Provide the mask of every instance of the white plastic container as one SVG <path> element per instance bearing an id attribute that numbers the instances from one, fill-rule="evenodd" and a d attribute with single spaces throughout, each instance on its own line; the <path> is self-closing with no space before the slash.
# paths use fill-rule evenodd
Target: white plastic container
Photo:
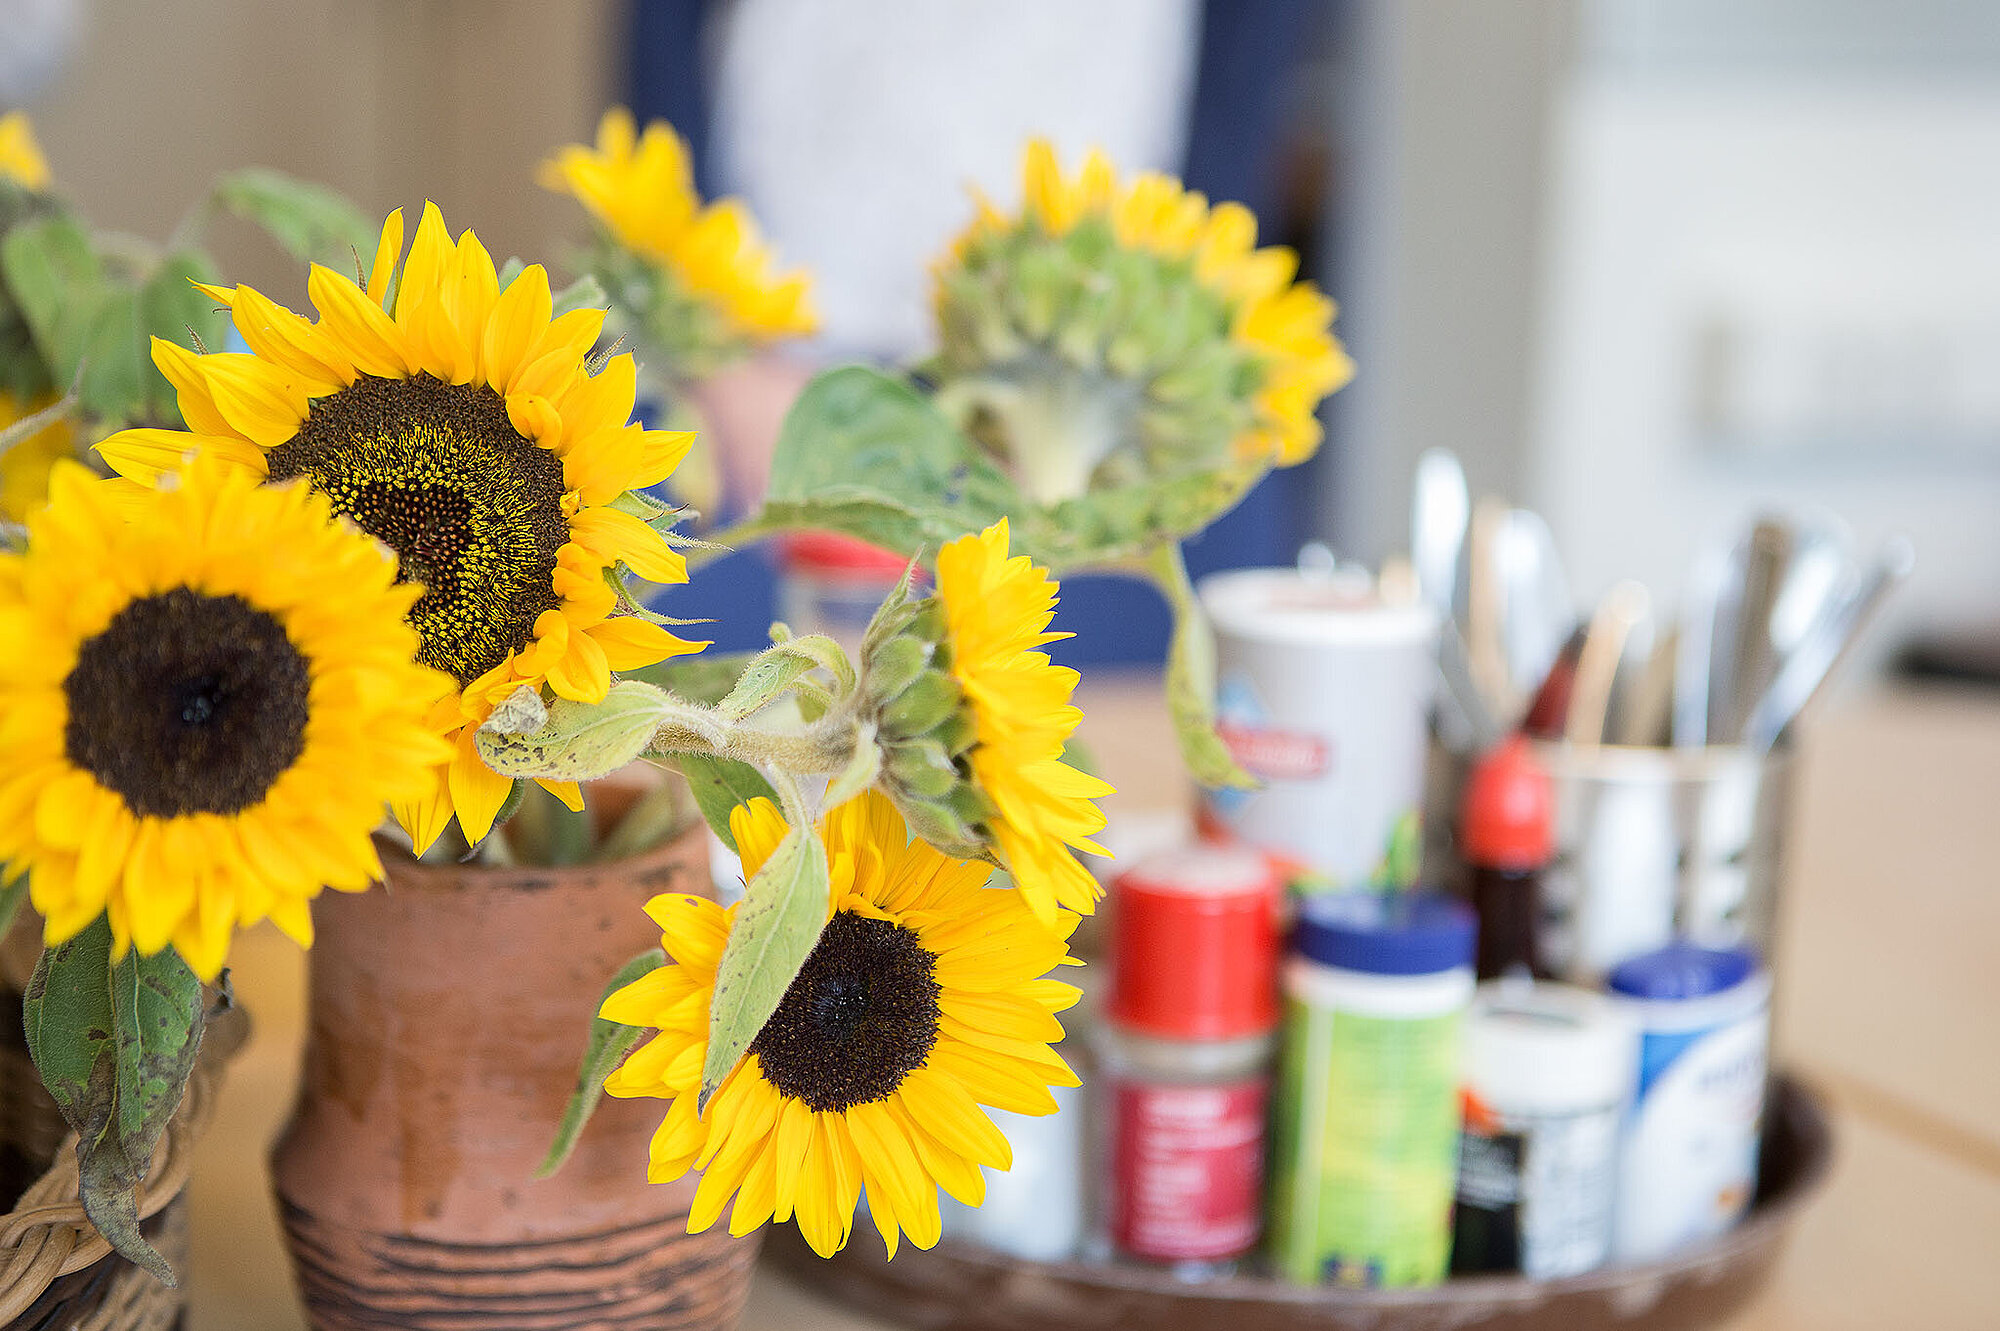
<path id="1" fill-rule="evenodd" d="M 1748 949 L 1719 950 L 1678 943 L 1616 966 L 1609 979 L 1609 990 L 1641 1030 L 1636 1093 L 1623 1145 L 1613 1253 L 1621 1261 L 1648 1261 L 1728 1230 L 1745 1213 L 1754 1192 L 1767 1074 L 1770 976 Z"/>
<path id="2" fill-rule="evenodd" d="M 1206 811 L 1239 839 L 1285 856 L 1320 880 L 1323 888 L 1412 887 L 1416 881 L 1429 714 L 1434 690 L 1436 621 L 1427 607 L 1384 603 L 1365 576 L 1309 575 L 1287 569 L 1249 569 L 1203 579 L 1199 596 L 1216 632 L 1218 660 L 1217 730 L 1238 763 L 1262 784 L 1257 790 L 1210 792 Z"/>
<path id="3" fill-rule="evenodd" d="M 1481 984 L 1463 1028 L 1467 1119 L 1461 1137 L 1454 1228 L 1453 1272 L 1518 1271 L 1539 1280 L 1583 1273 L 1603 1264 L 1611 1254 L 1621 1127 L 1636 1075 L 1637 1033 L 1629 1017 L 1608 998 L 1585 990 L 1520 978 Z"/>
<path id="4" fill-rule="evenodd" d="M 1025 1260 L 1052 1262 L 1074 1258 L 1083 1239 L 1084 1125 L 1083 1094 L 1077 1087 L 1051 1087 L 1060 1111 L 1052 1115 L 1030 1116 L 998 1110 L 986 1111 L 1007 1137 L 1012 1151 L 1012 1169 L 985 1168 L 986 1191 L 982 1206 L 970 1207 L 941 1192 L 939 1198 L 943 1232 Z M 1059 1051 L 1074 1057 L 1074 1050 Z"/>

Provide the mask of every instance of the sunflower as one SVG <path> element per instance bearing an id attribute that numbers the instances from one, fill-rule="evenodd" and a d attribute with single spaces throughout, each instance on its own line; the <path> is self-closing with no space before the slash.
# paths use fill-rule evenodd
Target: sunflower
<path id="1" fill-rule="evenodd" d="M 653 293 L 655 302 L 673 311 L 671 318 L 650 320 L 668 341 L 760 343 L 813 332 L 817 326 L 805 273 L 774 274 L 772 257 L 742 201 L 730 197 L 704 206 L 695 190 L 686 145 L 665 121 L 653 121 L 639 134 L 630 111 L 617 106 L 601 117 L 595 151 L 579 143 L 566 146 L 542 166 L 539 179 L 546 188 L 573 196 L 591 213 L 612 240 L 643 260 L 666 289 Z M 691 332 L 687 323 L 708 326 Z"/>
<path id="2" fill-rule="evenodd" d="M 958 684 L 973 723 L 973 741 L 967 759 L 974 782 L 994 810 L 986 823 L 987 834 L 1036 915 L 1047 925 L 1057 921 L 1057 907 L 1090 914 L 1100 890 L 1094 878 L 1070 852 L 1071 847 L 1106 856 L 1090 838 L 1106 821 L 1092 801 L 1114 793 L 1111 786 L 1060 761 L 1082 713 L 1068 701 L 1080 677 L 1075 670 L 1054 665 L 1037 648 L 1069 635 L 1048 633 L 1059 585 L 1025 555 L 1009 557 L 1009 524 L 1004 518 L 979 534 L 962 537 L 943 546 L 937 560 L 937 595 L 943 609 L 950 674 Z"/>
<path id="3" fill-rule="evenodd" d="M 197 460 L 174 487 L 131 507 L 77 462 L 58 462 L 50 475 L 51 503 L 28 518 L 28 553 L 0 557 L 0 726 L 9 760 L 0 767 L 0 860 L 26 872 L 51 945 L 69 938 L 107 911 L 118 955 L 174 947 L 204 980 L 220 970 L 233 929 L 267 917 L 304 946 L 313 937 L 308 902 L 324 886 L 360 892 L 382 874 L 370 838 L 385 801 L 416 796 L 448 750 L 425 723 L 425 707 L 449 681 L 413 660 L 417 637 L 403 620 L 420 589 L 397 583 L 394 562 L 305 485 L 261 486 L 243 469 Z"/>
<path id="4" fill-rule="evenodd" d="M 1049 142 L 1035 139 L 1024 152 L 1022 211 L 1010 217 L 979 196 L 976 217 L 935 267 L 935 304 L 944 346 L 933 368 L 948 401 L 953 380 L 966 380 L 976 407 L 969 427 L 1016 466 L 1032 496 L 1044 503 L 1193 463 L 1261 468 L 1309 458 L 1319 441 L 1318 402 L 1352 377 L 1352 364 L 1330 330 L 1335 306 L 1310 283 L 1295 283 L 1297 256 L 1285 247 L 1255 248 L 1255 215 L 1238 203 L 1214 205 L 1165 174 L 1145 173 L 1123 184 L 1103 154 L 1092 151 L 1075 177 L 1064 175 Z M 1055 400 L 1061 417 L 1077 417 L 1084 399 L 1108 421 L 1082 439 L 1025 413 L 1024 388 Z"/>
<path id="5" fill-rule="evenodd" d="M 75 457 L 75 431 L 67 417 L 40 430 L 0 454 L 0 519 L 19 522 L 48 495 L 49 470 L 57 459 Z M 24 403 L 6 390 L 0 390 L 0 433 L 29 415 L 53 404 L 53 395 Z"/>
<path id="6" fill-rule="evenodd" d="M 107 439 L 98 449 L 121 475 L 151 485 L 190 449 L 261 478 L 304 477 L 344 515 L 397 552 L 401 577 L 423 589 L 409 615 L 418 632 L 417 659 L 450 675 L 456 684 L 433 710 L 432 723 L 455 746 L 426 793 L 396 807 L 421 852 L 455 815 L 469 843 L 485 837 L 512 786 L 478 757 L 473 734 L 495 705 L 526 684 L 586 703 L 604 699 L 611 674 L 700 648 L 637 616 L 618 614 L 617 566 L 659 583 L 685 581 L 686 561 L 620 499 L 671 474 L 692 437 L 631 424 L 637 372 L 631 355 L 611 356 L 593 375 L 588 358 L 603 324 L 604 310 L 576 310 L 555 318 L 545 269 L 530 265 L 503 291 L 488 253 L 470 230 L 453 243 L 436 206 L 428 204 L 398 275 L 404 228 L 400 211 L 389 214 L 366 286 L 314 264 L 308 285 L 319 319 L 311 323 L 248 287 L 202 289 L 230 308 L 249 353 L 200 355 L 154 338 L 153 360 L 174 388 L 191 432 L 134 428 Z M 574 782 L 543 782 L 573 807 L 582 807 Z"/>
<path id="7" fill-rule="evenodd" d="M 661 967 L 607 998 L 601 1016 L 659 1031 L 605 1082 L 613 1096 L 655 1096 L 672 1102 L 651 1146 L 648 1179 L 658 1183 L 703 1169 L 688 1227 L 695 1233 L 713 1226 L 734 1194 L 731 1234 L 794 1216 L 808 1242 L 824 1257 L 846 1244 L 860 1191 L 892 1257 L 902 1233 L 921 1248 L 934 1245 L 941 1229 L 936 1187 L 973 1206 L 984 1198 L 982 1167 L 1009 1168 L 1011 1150 L 980 1104 L 1033 1115 L 1056 1111 L 1048 1086 L 1078 1084 L 1051 1044 L 1064 1034 L 1056 1015 L 1077 1001 L 1077 988 L 1042 976 L 1067 960 L 1066 938 L 1040 928 L 1016 891 L 982 889 L 990 866 L 949 858 L 910 834 L 892 805 L 873 790 L 829 812 L 821 827 L 832 875 L 830 917 L 807 962 L 746 1054 L 699 1116 L 697 1097 L 715 975 L 737 911 L 691 896 L 663 895 L 647 904 L 674 964 Z M 782 816 L 760 799 L 731 813 L 746 874 L 754 874 L 785 833 Z"/>
<path id="8" fill-rule="evenodd" d="M 24 189 L 39 193 L 47 190 L 51 176 L 27 116 L 23 112 L 15 111 L 0 116 L 0 179 L 10 181 Z"/>

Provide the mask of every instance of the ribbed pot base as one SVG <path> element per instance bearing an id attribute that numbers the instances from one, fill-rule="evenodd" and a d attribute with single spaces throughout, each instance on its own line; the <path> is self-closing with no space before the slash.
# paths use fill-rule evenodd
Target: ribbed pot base
<path id="1" fill-rule="evenodd" d="M 686 1234 L 684 1216 L 538 1240 L 501 1243 L 444 1242 L 400 1233 L 373 1233 L 325 1220 L 281 1197 L 280 1207 L 305 1305 L 314 1331 L 713 1331 L 735 1325 L 747 1296 L 758 1239 L 731 1240 L 720 1226 L 703 1235 Z"/>

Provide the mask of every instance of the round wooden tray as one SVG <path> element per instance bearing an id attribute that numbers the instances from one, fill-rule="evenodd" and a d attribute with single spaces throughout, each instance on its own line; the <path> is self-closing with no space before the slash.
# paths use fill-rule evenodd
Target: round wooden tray
<path id="1" fill-rule="evenodd" d="M 1748 1218 L 1728 1234 L 1662 1262 L 1604 1269 L 1562 1280 L 1537 1282 L 1513 1275 L 1459 1279 L 1422 1291 L 1305 1288 L 1262 1278 L 1236 1277 L 1195 1284 L 1141 1265 L 1026 1262 L 948 1239 L 929 1252 L 906 1246 L 892 1263 L 860 1236 L 832 1260 L 819 1259 L 789 1225 L 772 1228 L 765 1250 L 788 1274 L 866 1312 L 932 1331 L 1046 1331 L 1050 1328 L 1141 1328 L 1145 1331 L 1246 1327 L 1267 1331 L 1679 1331 L 1711 1327 L 1746 1303 L 1764 1282 L 1801 1207 L 1824 1183 L 1833 1153 L 1829 1125 L 1817 1098 L 1796 1079 L 1780 1075 L 1773 1084 L 1756 1201 Z"/>

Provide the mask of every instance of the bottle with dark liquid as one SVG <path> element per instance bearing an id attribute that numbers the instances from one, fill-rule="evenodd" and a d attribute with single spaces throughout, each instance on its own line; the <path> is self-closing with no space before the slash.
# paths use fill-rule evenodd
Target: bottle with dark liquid
<path id="1" fill-rule="evenodd" d="M 1538 947 L 1542 875 L 1553 853 L 1553 783 L 1525 737 L 1516 733 L 1481 757 L 1467 783 L 1461 806 L 1461 849 L 1468 866 L 1471 900 L 1478 917 L 1476 968 L 1480 980 L 1521 973 L 1551 979 Z"/>

